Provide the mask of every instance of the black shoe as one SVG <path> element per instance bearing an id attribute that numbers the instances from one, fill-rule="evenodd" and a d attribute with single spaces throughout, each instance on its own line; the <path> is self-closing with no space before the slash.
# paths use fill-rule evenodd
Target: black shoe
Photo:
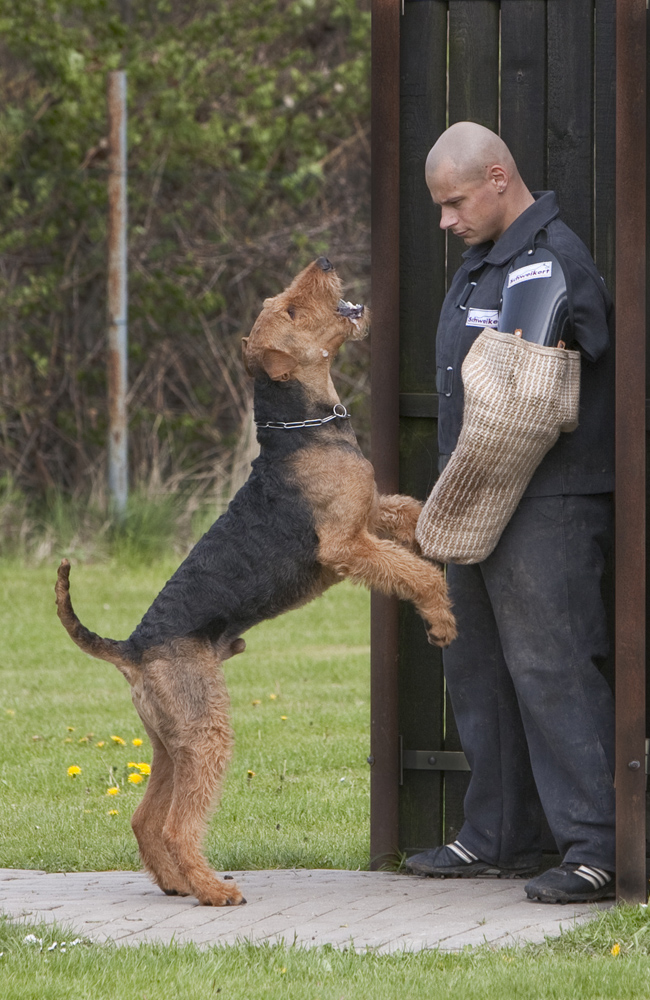
<path id="1" fill-rule="evenodd" d="M 591 866 L 563 862 L 559 867 L 549 869 L 529 882 L 525 887 L 528 898 L 550 903 L 589 902 L 615 896 L 615 883 L 613 873 Z"/>
<path id="2" fill-rule="evenodd" d="M 480 860 L 456 840 L 454 843 L 419 853 L 408 859 L 405 864 L 406 870 L 414 874 L 438 878 L 526 878 L 537 872 L 538 866 L 511 869 L 502 867 Z"/>

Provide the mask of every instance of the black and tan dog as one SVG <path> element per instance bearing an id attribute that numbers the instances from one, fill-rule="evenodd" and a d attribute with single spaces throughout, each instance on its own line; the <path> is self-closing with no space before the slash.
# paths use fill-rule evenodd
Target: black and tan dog
<path id="1" fill-rule="evenodd" d="M 320 258 L 303 270 L 285 291 L 267 301 L 244 345 L 244 365 L 255 380 L 254 403 L 261 453 L 246 484 L 161 591 L 131 636 L 123 642 L 102 638 L 88 631 L 74 614 L 69 595 L 69 562 L 61 562 L 56 589 L 58 615 L 73 640 L 87 653 L 115 664 L 131 684 L 133 701 L 153 745 L 153 764 L 148 788 L 131 821 L 144 865 L 164 892 L 195 895 L 202 904 L 225 905 L 244 902 L 236 883 L 220 881 L 208 866 L 200 846 L 210 808 L 215 803 L 233 743 L 227 694 L 221 662 L 246 648 L 241 634 L 254 625 L 309 601 L 345 577 L 412 602 L 425 620 L 431 641 L 443 646 L 455 638 L 455 625 L 440 567 L 415 555 L 414 531 L 421 505 L 408 496 L 378 496 L 370 463 L 363 458 L 330 376 L 331 361 L 344 341 L 365 335 L 367 311 L 340 300 L 341 283 L 328 259 Z"/>

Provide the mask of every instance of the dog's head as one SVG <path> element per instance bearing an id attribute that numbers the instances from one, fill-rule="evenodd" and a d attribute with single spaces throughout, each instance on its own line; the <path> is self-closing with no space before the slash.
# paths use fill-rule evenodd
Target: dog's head
<path id="1" fill-rule="evenodd" d="M 333 266 L 326 257 L 320 257 L 297 275 L 288 288 L 275 297 L 266 299 L 249 337 L 243 338 L 243 356 L 247 371 L 253 378 L 265 375 L 276 381 L 285 381 L 294 378 L 303 378 L 320 370 L 328 373 L 333 358 L 344 341 L 361 339 L 366 335 L 369 322 L 368 310 L 363 306 L 343 301 L 341 297 L 341 282 Z"/>

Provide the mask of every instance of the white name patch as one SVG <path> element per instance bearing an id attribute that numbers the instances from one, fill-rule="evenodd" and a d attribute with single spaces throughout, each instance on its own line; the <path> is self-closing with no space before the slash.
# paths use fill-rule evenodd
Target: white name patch
<path id="1" fill-rule="evenodd" d="M 515 270 L 509 275 L 507 287 L 509 288 L 522 282 L 535 279 L 552 277 L 552 261 L 547 261 L 528 265 Z"/>
<path id="2" fill-rule="evenodd" d="M 492 328 L 498 328 L 499 316 L 499 310 L 473 308 L 469 308 L 466 322 L 466 326 L 483 328 L 487 327 Z"/>

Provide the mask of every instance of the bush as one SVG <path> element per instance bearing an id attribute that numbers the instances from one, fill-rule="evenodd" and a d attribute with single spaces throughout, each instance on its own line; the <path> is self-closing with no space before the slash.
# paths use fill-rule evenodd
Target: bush
<path id="1" fill-rule="evenodd" d="M 211 489 L 227 468 L 250 407 L 250 386 L 239 362 L 239 346 L 266 295 L 274 294 L 309 260 L 326 251 L 351 282 L 345 294 L 360 300 L 367 294 L 368 230 L 369 15 L 366 0 L 225 0 L 133 0 L 122 5 L 128 20 L 105 0 L 35 0 L 29 5 L 0 0 L 0 210 L 5 221 L 0 237 L 0 464 L 19 488 L 42 496 L 54 488 L 103 501 L 107 419 L 105 399 L 105 255 L 107 196 L 106 83 L 108 70 L 124 68 L 128 73 L 130 462 L 132 480 L 138 485 Z M 346 404 L 358 402 L 355 424 L 366 440 L 366 346 L 351 345 L 338 370 Z"/>

